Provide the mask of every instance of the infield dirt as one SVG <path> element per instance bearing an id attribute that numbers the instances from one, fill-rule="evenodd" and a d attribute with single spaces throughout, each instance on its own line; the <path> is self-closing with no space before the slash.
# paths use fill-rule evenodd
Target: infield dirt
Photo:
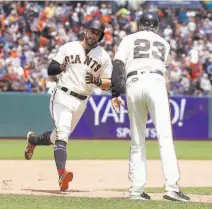
<path id="1" fill-rule="evenodd" d="M 129 185 L 128 174 L 128 160 L 75 160 L 67 161 L 67 169 L 71 170 L 74 174 L 73 180 L 69 185 L 69 190 L 66 192 L 60 192 L 58 185 L 58 178 L 54 161 L 41 161 L 33 160 L 29 161 L 23 160 L 2 160 L 0 163 L 1 170 L 0 175 L 1 182 L 0 189 L 0 194 L 12 194 L 45 195 L 73 196 L 92 197 L 119 198 L 128 198 L 128 192 L 113 191 L 119 189 L 128 189 Z M 179 183 L 181 187 L 212 187 L 212 161 L 184 160 L 178 160 L 181 177 Z M 147 160 L 147 183 L 146 187 L 164 187 L 164 180 L 160 160 Z M 208 195 L 191 195 L 191 201 L 198 202 L 212 202 L 212 196 Z M 155 194 L 150 194 L 153 200 L 162 200 L 163 193 L 153 193 Z"/>

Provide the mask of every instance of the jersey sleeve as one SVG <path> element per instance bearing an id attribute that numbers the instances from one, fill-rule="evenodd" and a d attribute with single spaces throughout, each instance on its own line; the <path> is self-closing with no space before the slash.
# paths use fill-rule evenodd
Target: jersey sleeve
<path id="1" fill-rule="evenodd" d="M 121 60 L 125 65 L 128 56 L 128 52 L 129 48 L 125 37 L 120 43 L 120 46 L 119 44 L 118 49 L 115 55 L 114 60 L 114 61 L 117 60 Z"/>
<path id="2" fill-rule="evenodd" d="M 101 78 L 111 78 L 112 72 L 112 64 L 110 56 L 108 55 L 105 61 L 102 66 L 100 77 Z"/>
<path id="3" fill-rule="evenodd" d="M 53 56 L 53 60 L 54 60 L 60 64 L 63 64 L 65 59 L 65 51 L 64 46 L 65 45 L 61 46 L 59 50 L 55 56 L 54 58 Z"/>

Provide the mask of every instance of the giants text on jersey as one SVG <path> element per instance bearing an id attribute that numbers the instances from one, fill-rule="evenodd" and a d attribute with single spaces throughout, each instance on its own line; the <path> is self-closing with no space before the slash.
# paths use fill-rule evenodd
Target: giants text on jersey
<path id="1" fill-rule="evenodd" d="M 106 78 L 111 78 L 112 69 L 112 65 L 111 60 L 109 55 L 102 47 L 98 46 L 94 48 L 86 55 L 84 49 L 79 41 L 75 41 L 73 42 L 69 42 L 63 45 L 60 49 L 57 54 L 53 59 L 62 65 L 65 71 L 60 74 L 59 77 L 58 85 L 66 87 L 71 90 L 75 92 L 80 94 L 87 95 L 91 94 L 93 89 L 96 86 L 93 84 L 87 84 L 85 81 L 85 77 L 86 71 L 91 72 L 95 77 Z"/>

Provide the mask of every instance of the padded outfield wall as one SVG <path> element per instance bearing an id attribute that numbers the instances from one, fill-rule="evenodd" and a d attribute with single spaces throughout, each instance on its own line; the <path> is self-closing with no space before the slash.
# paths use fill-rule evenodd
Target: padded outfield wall
<path id="1" fill-rule="evenodd" d="M 34 94 L 22 93 L 0 93 L 0 138 L 21 138 L 25 137 L 27 132 L 31 130 L 41 133 L 47 130 L 51 130 L 54 128 L 49 111 L 49 103 L 50 95 L 46 94 L 40 94 L 32 93 Z M 75 130 L 69 137 L 79 139 L 129 139 L 130 137 L 129 120 L 127 112 L 127 104 L 125 108 L 121 107 L 120 114 L 116 114 L 113 109 L 110 101 L 111 97 L 107 95 L 97 96 L 99 95 L 93 95 L 89 100 L 86 110 Z M 189 139 L 193 140 L 198 139 L 204 139 L 202 140 L 212 139 L 212 98 L 204 97 L 170 97 L 171 115 L 174 139 Z M 152 139 L 156 139 L 156 131 L 149 117 L 147 124 L 146 137 Z"/>

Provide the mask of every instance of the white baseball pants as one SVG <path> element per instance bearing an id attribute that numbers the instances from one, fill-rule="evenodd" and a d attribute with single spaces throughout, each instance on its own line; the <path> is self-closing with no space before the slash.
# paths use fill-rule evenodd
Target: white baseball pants
<path id="1" fill-rule="evenodd" d="M 64 92 L 61 90 L 56 88 L 53 92 L 50 99 L 50 104 L 49 106 L 52 119 L 53 119 L 55 128 L 52 133 L 50 137 L 52 143 L 54 144 L 56 139 L 58 140 L 65 141 L 67 144 L 70 135 L 76 126 L 81 117 L 85 110 L 88 99 L 88 98 L 85 100 L 81 100 Z"/>
<path id="2" fill-rule="evenodd" d="M 145 184 L 147 180 L 146 171 L 146 162 L 145 139 L 145 131 L 147 119 L 147 115 L 149 111 L 152 120 L 155 126 L 157 132 L 157 136 L 159 144 L 162 167 L 165 179 L 165 191 L 179 191 L 179 187 L 177 184 L 179 177 L 178 163 L 177 162 L 173 140 L 171 123 L 170 116 L 169 103 L 165 81 L 164 77 L 158 74 L 152 73 L 146 73 L 144 74 L 137 75 L 128 78 L 126 91 L 130 122 L 131 132 L 131 144 L 129 168 L 129 177 L 131 186 L 130 191 L 130 195 L 138 195 L 143 193 Z M 157 178 L 157 173 L 155 173 L 155 177 Z M 133 78 L 135 82 L 131 82 Z"/>

